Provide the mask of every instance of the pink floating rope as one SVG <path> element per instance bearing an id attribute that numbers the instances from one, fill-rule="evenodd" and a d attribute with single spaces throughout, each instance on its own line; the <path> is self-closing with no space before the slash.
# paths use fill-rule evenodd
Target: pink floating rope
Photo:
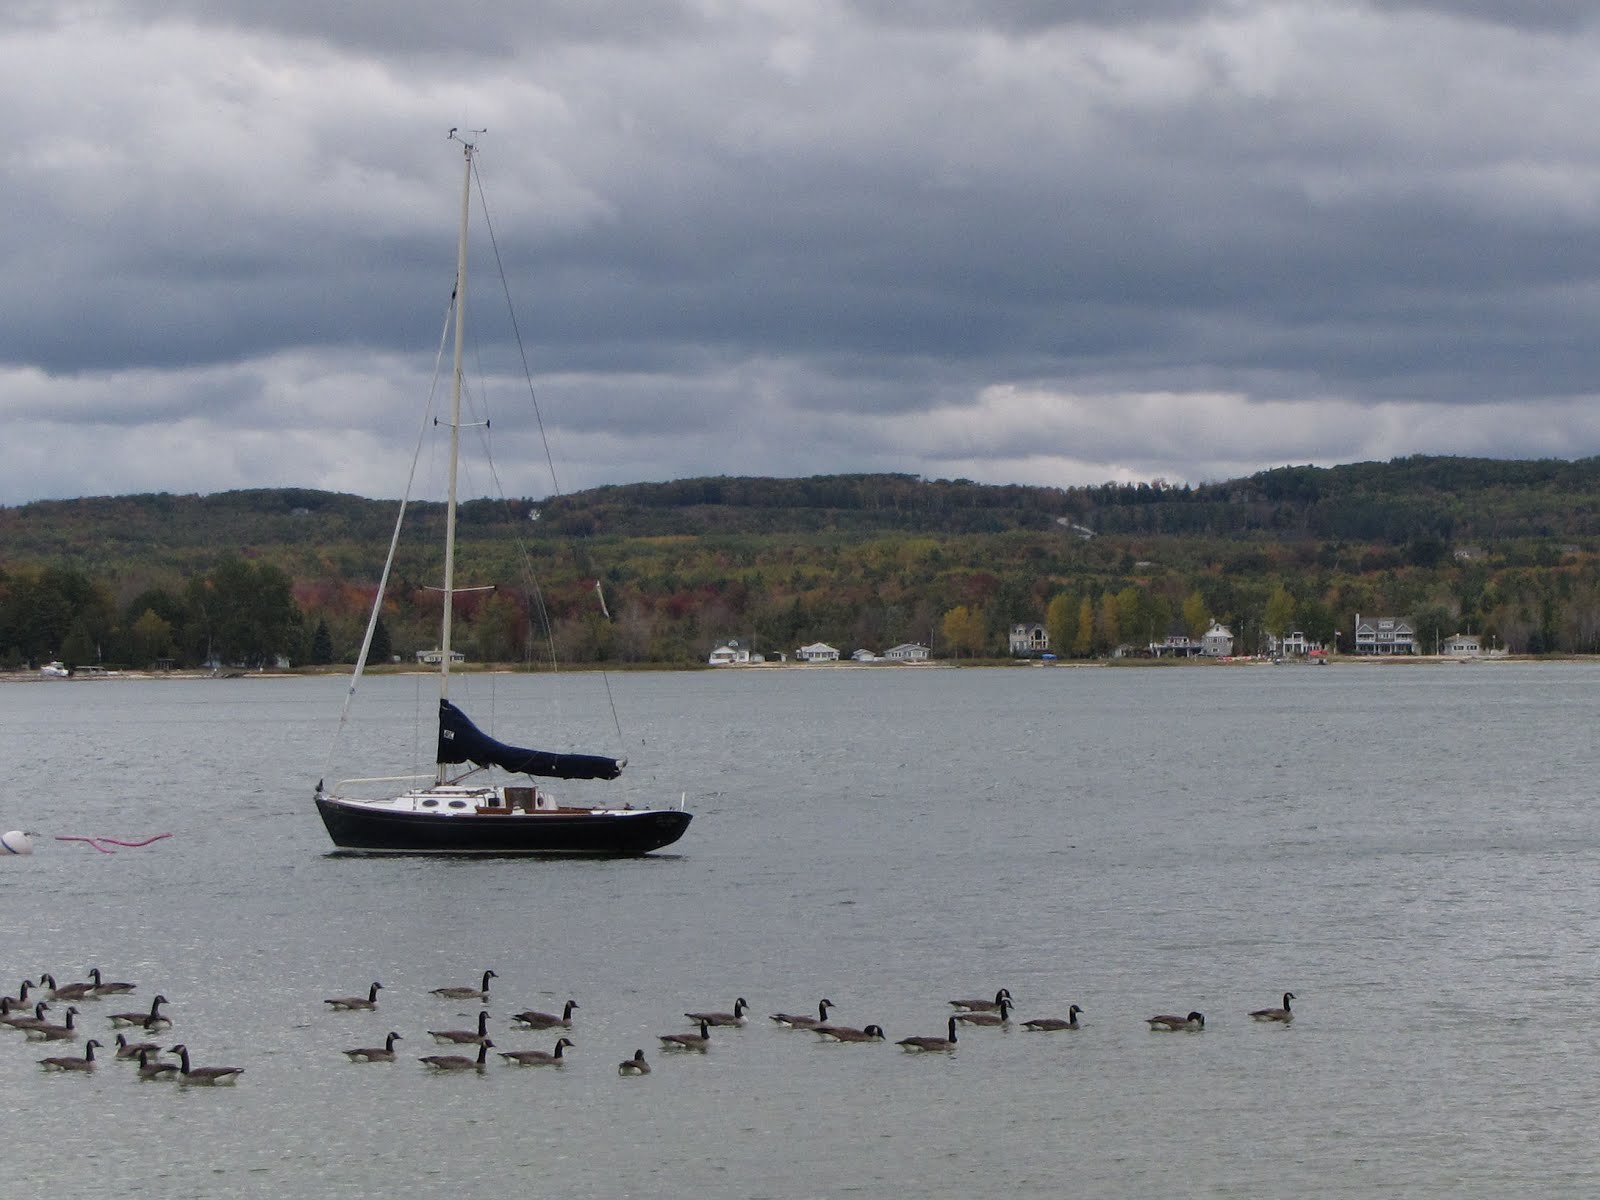
<path id="1" fill-rule="evenodd" d="M 55 840 L 85 842 L 101 853 L 112 854 L 116 852 L 108 846 L 118 846 L 126 848 L 140 848 L 173 835 L 169 832 L 137 840 L 130 840 L 101 836 L 56 835 Z"/>

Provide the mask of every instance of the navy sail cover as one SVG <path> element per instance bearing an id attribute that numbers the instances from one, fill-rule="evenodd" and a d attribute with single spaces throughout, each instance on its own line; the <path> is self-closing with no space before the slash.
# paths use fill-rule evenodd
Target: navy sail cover
<path id="1" fill-rule="evenodd" d="M 498 741 L 479 730 L 464 712 L 447 700 L 441 699 L 437 757 L 437 762 L 448 764 L 474 763 L 481 767 L 497 766 L 509 772 L 564 779 L 616 779 L 624 764 L 610 757 L 578 754 L 561 754 L 512 746 Z"/>

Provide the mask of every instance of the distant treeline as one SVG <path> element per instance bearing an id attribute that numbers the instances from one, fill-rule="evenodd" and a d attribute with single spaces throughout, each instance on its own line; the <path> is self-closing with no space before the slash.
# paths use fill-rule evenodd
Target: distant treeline
<path id="1" fill-rule="evenodd" d="M 461 647 L 476 659 L 700 662 L 724 638 L 779 652 L 819 639 L 847 651 L 919 640 L 943 654 L 1003 655 L 1010 624 L 1045 620 L 1053 602 L 1071 653 L 1106 654 L 1109 635 L 1137 645 L 1205 617 L 1232 623 L 1246 651 L 1285 622 L 1324 642 L 1340 631 L 1350 647 L 1355 614 L 1410 616 L 1423 637 L 1469 629 L 1523 652 L 1597 652 L 1600 640 L 1600 459 L 1524 461 L 1418 457 L 1329 468 L 1285 467 L 1222 483 L 1173 486 L 1160 481 L 1071 488 L 995 486 L 894 474 L 780 479 L 726 477 L 607 487 L 538 500 L 474 501 L 461 507 L 458 581 L 496 589 L 457 598 Z M 358 647 L 396 504 L 306 489 L 264 489 L 207 496 L 149 495 L 41 502 L 0 510 L 0 658 L 10 663 L 73 658 L 80 662 L 350 660 Z M 436 643 L 440 504 L 414 504 L 382 622 L 388 651 L 405 658 Z"/>

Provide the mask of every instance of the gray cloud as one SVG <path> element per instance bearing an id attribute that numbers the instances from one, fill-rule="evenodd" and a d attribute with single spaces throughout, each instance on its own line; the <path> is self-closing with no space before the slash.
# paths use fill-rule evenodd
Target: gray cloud
<path id="1" fill-rule="evenodd" d="M 305 485 L 392 494 L 375 462 L 403 460 L 427 389 L 453 268 L 458 154 L 444 130 L 487 126 L 479 162 L 496 237 L 568 485 L 722 472 L 786 474 L 875 469 L 1057 484 L 1149 476 L 1194 480 L 1271 464 L 1419 452 L 1591 454 L 1600 439 L 1583 414 L 1594 388 L 1600 268 L 1600 134 L 1594 133 L 1596 32 L 1580 6 L 1449 3 L 875 3 L 807 8 L 663 3 L 486 8 L 446 27 L 428 9 L 222 6 L 17 10 L 0 43 L 0 89 L 17 132 L 3 160 L 9 221 L 0 226 L 0 409 L 49 451 L 6 443 L 0 502 L 83 491 L 71 459 L 98 455 L 97 490 Z M 505 438 L 509 491 L 541 494 L 536 448 L 487 238 L 475 242 L 472 356 Z"/>

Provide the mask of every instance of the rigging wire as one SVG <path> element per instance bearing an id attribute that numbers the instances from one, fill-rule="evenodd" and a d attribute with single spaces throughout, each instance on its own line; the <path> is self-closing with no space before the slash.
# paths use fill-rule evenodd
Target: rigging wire
<path id="1" fill-rule="evenodd" d="M 471 167 L 477 186 L 477 194 L 487 234 L 504 294 L 514 339 L 522 365 L 530 401 L 550 474 L 553 494 L 558 497 L 563 495 L 555 467 L 552 450 L 534 386 L 526 348 L 516 317 L 508 282 L 485 192 L 474 157 Z M 519 532 L 514 539 L 524 563 L 526 575 L 534 589 L 551 656 L 552 672 L 557 668 L 552 624 L 532 570 L 531 556 Z M 624 740 L 608 672 L 602 667 L 599 672 L 619 742 Z M 504 507 L 509 515 L 510 509 L 487 443 L 487 437 L 483 437 L 485 456 Z M 603 597 L 596 579 L 597 595 L 601 595 L 601 608 L 605 611 Z"/>

